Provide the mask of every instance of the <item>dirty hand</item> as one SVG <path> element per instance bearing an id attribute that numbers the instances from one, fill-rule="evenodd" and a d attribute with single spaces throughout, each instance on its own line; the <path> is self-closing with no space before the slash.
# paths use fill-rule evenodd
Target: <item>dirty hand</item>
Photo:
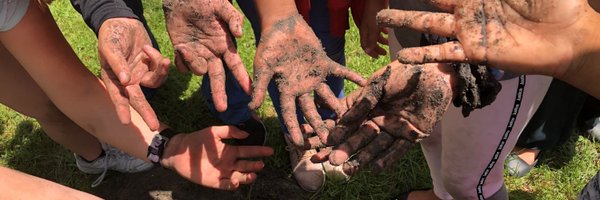
<path id="1" fill-rule="evenodd" d="M 447 12 L 443 13 L 393 10 L 385 10 L 379 13 L 378 20 L 381 24 L 389 26 L 408 27 L 423 32 L 449 37 L 458 38 L 459 42 L 452 42 L 431 46 L 402 49 L 398 54 L 400 61 L 404 63 L 457 62 L 486 63 L 491 66 L 518 73 L 551 75 L 559 78 L 569 71 L 581 64 L 576 58 L 583 56 L 582 46 L 586 43 L 583 35 L 590 34 L 585 26 L 589 26 L 590 15 L 595 12 L 585 0 L 533 0 L 529 1 L 503 0 L 477 0 L 467 1 L 445 0 L 428 0 L 431 4 Z"/>
<path id="2" fill-rule="evenodd" d="M 259 146 L 235 146 L 223 143 L 222 139 L 245 139 L 249 134 L 231 126 L 213 126 L 202 130 L 187 134 L 179 134 L 173 137 L 169 140 L 161 161 L 161 166 L 175 170 L 181 176 L 195 183 L 208 187 L 226 190 L 233 190 L 238 188 L 240 184 L 248 184 L 253 182 L 257 177 L 256 173 L 263 169 L 264 165 L 263 161 L 247 160 L 254 158 L 267 157 L 273 155 L 273 149 L 269 147 Z"/>
<path id="3" fill-rule="evenodd" d="M 99 58 L 101 66 L 101 76 L 110 96 L 116 107 L 119 118 L 122 123 L 127 124 L 131 121 L 129 106 L 133 107 L 142 117 L 149 127 L 153 130 L 159 129 L 159 122 L 156 115 L 143 94 L 140 85 L 150 88 L 156 88 L 163 84 L 167 78 L 168 68 L 170 61 L 162 56 L 157 50 L 152 47 L 149 37 L 141 22 L 135 19 L 127 18 L 113 18 L 105 21 L 100 28 L 98 34 L 98 40 Z"/>
<path id="4" fill-rule="evenodd" d="M 300 130 L 298 121 L 296 117 L 296 102 L 297 100 L 305 117 L 320 136 L 328 133 L 319 114 L 311 93 L 315 91 L 323 100 L 327 106 L 339 114 L 344 112 L 335 96 L 325 82 L 325 78 L 330 75 L 344 77 L 360 85 L 364 85 L 366 81 L 358 74 L 342 66 L 328 58 L 316 36 L 300 15 L 294 15 L 277 22 L 265 30 L 258 46 L 254 62 L 254 79 L 252 100 L 249 105 L 250 109 L 256 109 L 262 104 L 268 84 L 272 78 L 277 86 L 280 93 L 281 111 L 284 122 L 290 133 L 293 143 L 299 146 L 303 146 L 304 139 Z"/>
<path id="5" fill-rule="evenodd" d="M 383 9 L 387 7 L 387 0 L 366 0 L 365 10 L 362 17 L 360 24 L 358 24 L 360 37 L 361 46 L 365 53 L 374 58 L 378 58 L 379 56 L 383 56 L 387 54 L 386 50 L 378 44 L 388 45 L 388 39 L 383 35 L 388 33 L 386 28 L 381 27 L 377 24 L 376 17 L 377 13 Z"/>
<path id="6" fill-rule="evenodd" d="M 243 90 L 249 95 L 251 91 L 251 81 L 247 72 L 238 53 L 235 45 L 233 36 L 238 37 L 242 37 L 242 29 L 243 17 L 233 6 L 228 0 L 196 0 L 192 1 L 176 0 L 163 0 L 163 6 L 168 32 L 174 46 L 176 65 L 179 70 L 183 72 L 190 71 L 197 75 L 201 75 L 208 74 L 216 110 L 223 113 L 227 108 L 227 98 L 225 90 L 225 74 L 224 63 L 229 68 Z"/>
<path id="7" fill-rule="evenodd" d="M 343 165 L 344 172 L 352 176 L 359 168 L 369 167 L 376 172 L 381 171 L 401 158 L 404 153 L 417 142 L 429 136 L 435 123 L 439 121 L 453 98 L 451 83 L 454 72 L 452 68 L 444 64 L 410 65 L 401 64 L 397 61 L 381 69 L 371 76 L 368 86 L 352 93 L 342 100 L 349 109 L 340 119 L 327 137 L 318 139 L 309 138 L 308 142 L 312 148 L 327 145 L 337 145 L 333 151 L 321 151 L 312 158 L 313 162 L 322 162 L 328 159 L 332 165 Z"/>

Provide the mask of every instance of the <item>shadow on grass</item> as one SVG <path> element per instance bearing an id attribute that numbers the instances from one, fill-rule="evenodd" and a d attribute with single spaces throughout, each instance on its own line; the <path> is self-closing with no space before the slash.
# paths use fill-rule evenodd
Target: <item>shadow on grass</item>
<path id="1" fill-rule="evenodd" d="M 570 162 L 575 157 L 577 153 L 576 148 L 576 144 L 579 134 L 573 133 L 568 139 L 565 143 L 554 148 L 543 152 L 540 155 L 540 160 L 538 164 L 543 164 L 553 169 L 560 169 Z"/>
<path id="2" fill-rule="evenodd" d="M 82 173 L 77 170 L 72 154 L 67 150 L 47 137 L 41 128 L 33 120 L 23 120 L 17 126 L 15 130 L 15 135 L 8 140 L 4 150 L 4 154 L 8 167 L 21 171 L 25 173 L 40 177 L 72 187 L 85 190 L 85 186 L 91 184 L 91 178 Z M 84 186 L 82 188 L 77 186 Z"/>
<path id="3" fill-rule="evenodd" d="M 201 79 L 197 79 L 200 82 L 192 81 L 194 75 L 190 73 L 179 73 L 172 65 L 167 82 L 157 91 L 157 93 L 151 101 L 152 106 L 157 114 L 161 122 L 165 123 L 179 131 L 190 132 L 198 130 L 213 125 L 222 124 L 222 122 L 212 115 L 201 93 L 199 88 L 187 98 L 183 99 L 181 98 L 191 85 L 197 86 L 201 86 Z"/>
<path id="4" fill-rule="evenodd" d="M 509 199 L 522 200 L 532 200 L 536 199 L 537 193 L 538 192 L 530 192 L 519 190 L 509 191 Z"/>
<path id="5" fill-rule="evenodd" d="M 266 167 L 259 173 L 259 177 L 254 184 L 241 186 L 240 189 L 231 192 L 207 188 L 190 182 L 182 178 L 172 171 L 159 167 L 155 167 L 149 171 L 143 173 L 115 175 L 119 173 L 112 173 L 99 187 L 92 190 L 94 194 L 107 199 L 219 199 L 307 199 L 311 193 L 303 191 L 292 178 L 287 151 L 285 149 L 284 142 L 280 134 L 279 123 L 276 117 L 269 117 L 262 119 L 268 128 L 268 136 L 267 145 L 272 147 L 276 150 L 275 156 L 265 159 Z"/>

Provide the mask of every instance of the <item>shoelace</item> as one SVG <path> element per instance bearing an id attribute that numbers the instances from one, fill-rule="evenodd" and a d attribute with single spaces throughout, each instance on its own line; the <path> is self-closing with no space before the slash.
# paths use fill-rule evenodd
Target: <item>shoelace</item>
<path id="1" fill-rule="evenodd" d="M 92 184 L 91 187 L 95 187 L 99 185 L 100 185 L 103 180 L 104 179 L 109 167 L 109 161 L 112 160 L 120 160 L 124 157 L 130 160 L 133 158 L 127 156 L 125 153 L 109 145 L 106 145 L 106 148 L 104 148 L 105 153 L 103 166 L 104 166 L 103 172 L 101 174 Z"/>

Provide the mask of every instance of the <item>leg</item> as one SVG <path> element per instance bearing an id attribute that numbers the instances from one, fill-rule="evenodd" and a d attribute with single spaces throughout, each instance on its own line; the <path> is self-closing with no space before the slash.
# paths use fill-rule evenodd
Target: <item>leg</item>
<path id="1" fill-rule="evenodd" d="M 442 139 L 441 174 L 444 188 L 450 196 L 456 199 L 473 199 L 492 196 L 503 187 L 503 164 L 506 156 L 514 146 L 519 134 L 537 109 L 549 86 L 551 78 L 542 76 L 527 76 L 523 79 L 518 78 L 502 81 L 502 89 L 493 103 L 483 109 L 472 112 L 468 118 L 463 118 L 460 109 L 452 106 L 447 110 L 442 120 Z"/>
<path id="2" fill-rule="evenodd" d="M 587 95 L 581 91 L 559 80 L 554 79 L 551 84 L 539 108 L 534 115 L 521 134 L 513 151 L 508 157 L 506 163 L 509 174 L 518 177 L 524 176 L 533 168 L 536 163 L 540 151 L 548 150 L 563 144 L 570 137 L 574 130 L 577 118 L 582 108 L 584 102 Z"/>
<path id="3" fill-rule="evenodd" d="M 0 46 L 0 92 L 0 102 L 25 115 L 35 118 L 40 124 L 48 136 L 58 143 L 88 160 L 95 160 L 101 153 L 102 149 L 99 141 L 68 118 L 61 112 L 56 107 L 21 66 L 1 44 Z"/>

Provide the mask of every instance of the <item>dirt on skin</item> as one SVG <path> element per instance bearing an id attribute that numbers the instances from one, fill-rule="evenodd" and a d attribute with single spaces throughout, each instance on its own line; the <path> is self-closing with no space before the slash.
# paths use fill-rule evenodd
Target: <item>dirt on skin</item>
<path id="1" fill-rule="evenodd" d="M 219 190 L 203 187 L 188 181 L 182 178 L 173 171 L 156 166 L 152 170 L 145 172 L 133 174 L 123 174 L 114 172 L 110 172 L 102 183 L 97 188 L 91 189 L 93 194 L 105 199 L 117 200 L 146 199 L 161 200 L 184 199 L 192 199 L 196 200 L 201 199 L 213 200 L 242 199 L 308 199 L 312 193 L 303 191 L 290 176 L 287 172 L 281 170 L 270 168 L 266 168 L 260 172 L 257 180 L 251 185 L 241 186 L 237 191 L 227 191 Z"/>
<path id="2" fill-rule="evenodd" d="M 453 101 L 453 105 L 457 107 L 462 107 L 462 113 L 464 117 L 468 117 L 473 110 L 485 107 L 493 102 L 503 86 L 499 83 L 491 73 L 491 69 L 489 67 L 482 65 L 477 65 L 465 63 L 453 63 L 452 66 L 456 73 L 456 83 L 454 86 L 456 89 Z M 427 34 L 424 34 L 421 44 L 424 45 L 432 45 L 445 43 L 451 41 L 457 41 L 453 39 Z"/>

